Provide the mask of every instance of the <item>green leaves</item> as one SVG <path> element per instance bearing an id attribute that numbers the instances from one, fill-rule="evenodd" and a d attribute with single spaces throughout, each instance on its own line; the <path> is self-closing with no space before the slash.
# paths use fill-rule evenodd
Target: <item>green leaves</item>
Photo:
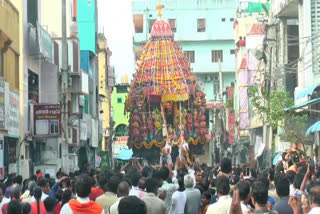
<path id="1" fill-rule="evenodd" d="M 308 118 L 308 115 L 300 115 L 294 111 L 286 112 L 284 109 L 293 105 L 294 105 L 294 99 L 290 97 L 287 92 L 282 89 L 274 91 L 268 93 L 256 85 L 248 87 L 248 93 L 250 100 L 251 105 L 254 107 L 253 110 L 259 116 L 261 120 L 270 125 L 275 131 L 278 127 L 283 128 L 285 132 L 283 137 L 289 141 L 293 142 L 300 141 L 304 141 L 299 136 L 297 130 L 303 130 L 306 126 Z"/>

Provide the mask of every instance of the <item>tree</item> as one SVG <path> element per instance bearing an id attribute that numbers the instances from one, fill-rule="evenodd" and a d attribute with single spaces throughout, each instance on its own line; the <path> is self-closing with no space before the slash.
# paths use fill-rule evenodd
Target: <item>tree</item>
<path id="1" fill-rule="evenodd" d="M 266 93 L 262 88 L 261 92 L 256 84 L 252 86 L 250 86 L 248 92 L 251 104 L 254 108 L 254 112 L 257 113 L 261 120 L 262 120 L 269 125 L 275 130 L 279 128 L 285 130 L 282 136 L 286 141 L 293 142 L 299 142 L 303 143 L 304 139 L 302 136 L 305 136 L 301 132 L 307 129 L 308 115 L 304 114 L 299 114 L 292 110 L 285 110 L 285 109 L 294 105 L 294 101 L 293 98 L 289 97 L 288 93 L 283 90 L 277 90 Z"/>

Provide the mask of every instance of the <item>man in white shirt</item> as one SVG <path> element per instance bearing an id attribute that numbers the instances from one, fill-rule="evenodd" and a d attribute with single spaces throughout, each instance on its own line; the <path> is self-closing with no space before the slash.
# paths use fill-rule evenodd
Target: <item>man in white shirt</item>
<path id="1" fill-rule="evenodd" d="M 215 203 L 209 206 L 206 214 L 229 214 L 230 209 L 231 207 L 232 199 L 230 195 L 229 194 L 230 191 L 229 180 L 226 176 L 220 175 L 222 176 L 218 176 L 217 181 L 217 187 L 216 185 L 217 191 L 218 201 Z"/>
<path id="2" fill-rule="evenodd" d="M 50 191 L 50 187 L 49 180 L 47 178 L 43 178 L 43 177 L 39 179 L 38 184 L 41 188 L 42 192 L 41 201 L 44 201 L 48 196 L 49 198 Z"/>
<path id="3" fill-rule="evenodd" d="M 120 202 L 121 199 L 128 196 L 129 195 L 130 187 L 128 183 L 124 181 L 122 182 L 118 185 L 117 194 L 118 199 L 114 204 L 110 206 L 109 210 L 109 214 L 118 214 L 118 206 Z"/>
<path id="4" fill-rule="evenodd" d="M 2 211 L 1 210 L 3 205 L 10 202 L 10 199 L 5 197 L 4 195 L 6 190 L 6 185 L 2 183 L 0 183 L 0 214 L 2 214 Z"/>
<path id="5" fill-rule="evenodd" d="M 310 210 L 309 214 L 319 214 L 320 212 L 320 182 L 315 182 L 317 183 L 313 184 L 310 190 L 310 194 L 311 208 L 311 212 Z"/>
<path id="6" fill-rule="evenodd" d="M 243 214 L 247 214 L 251 213 L 251 208 L 249 204 L 248 204 L 251 198 L 250 190 L 250 186 L 248 182 L 244 181 L 241 181 L 236 185 L 239 192 L 241 203 L 240 202 L 242 212 Z"/>
<path id="7" fill-rule="evenodd" d="M 76 182 L 76 187 L 77 199 L 73 199 L 71 200 L 66 204 L 62 207 L 60 214 L 86 214 L 91 213 L 104 214 L 105 212 L 101 205 L 100 206 L 97 202 L 91 201 L 90 202 L 89 196 L 91 192 L 92 183 L 92 179 L 88 176 L 86 175 L 82 175 L 80 176 L 79 176 Z"/>
<path id="8" fill-rule="evenodd" d="M 133 172 L 130 176 L 130 180 L 131 178 L 132 185 L 131 189 L 129 193 L 130 196 L 137 196 L 138 198 L 138 191 L 137 193 L 138 187 L 138 183 L 141 177 L 140 173 L 137 171 Z"/>

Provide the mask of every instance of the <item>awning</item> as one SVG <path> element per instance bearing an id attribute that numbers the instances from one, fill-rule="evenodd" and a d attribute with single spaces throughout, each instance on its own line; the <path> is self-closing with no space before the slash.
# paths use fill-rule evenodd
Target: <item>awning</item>
<path id="1" fill-rule="evenodd" d="M 305 107 L 306 106 L 318 103 L 320 102 L 320 97 L 314 99 L 298 104 L 288 108 L 283 109 L 286 111 L 294 110 Z"/>
<path id="2" fill-rule="evenodd" d="M 297 94 L 296 99 L 300 99 L 308 96 L 311 96 L 314 91 L 318 86 L 314 86 L 314 87 L 309 88 L 298 93 L 298 96 Z"/>
<path id="3" fill-rule="evenodd" d="M 307 136 L 312 133 L 319 131 L 320 131 L 320 121 L 317 122 L 308 128 L 307 133 L 306 131 L 306 136 Z"/>

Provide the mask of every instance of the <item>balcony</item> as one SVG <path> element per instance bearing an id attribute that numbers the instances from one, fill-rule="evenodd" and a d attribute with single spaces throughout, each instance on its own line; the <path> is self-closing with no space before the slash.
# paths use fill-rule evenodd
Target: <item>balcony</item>
<path id="1" fill-rule="evenodd" d="M 273 0 L 271 6 L 273 15 L 280 18 L 297 18 L 298 16 L 298 12 L 299 0 Z"/>

